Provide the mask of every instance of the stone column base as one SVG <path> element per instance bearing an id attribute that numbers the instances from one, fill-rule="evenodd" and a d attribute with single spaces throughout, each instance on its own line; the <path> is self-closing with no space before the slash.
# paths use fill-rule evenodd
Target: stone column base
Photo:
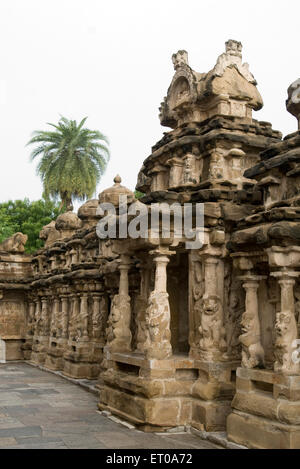
<path id="1" fill-rule="evenodd" d="M 45 337 L 41 336 L 40 337 L 36 337 L 33 339 L 33 343 L 31 357 L 30 361 L 34 363 L 35 364 L 44 365 L 47 356 L 49 344 L 49 337 Z"/>
<path id="2" fill-rule="evenodd" d="M 174 356 L 166 360 L 148 360 L 142 354 L 106 353 L 106 364 L 109 368 L 101 374 L 100 397 L 99 408 L 110 412 L 138 426 L 144 431 L 161 432 L 171 428 L 192 425 L 198 429 L 210 431 L 224 430 L 227 416 L 231 409 L 230 405 L 235 389 L 230 381 L 232 364 L 210 364 L 204 364 L 188 357 Z M 211 378 L 216 375 L 220 380 L 224 379 L 228 382 L 221 383 L 214 379 L 211 386 Z"/>
<path id="3" fill-rule="evenodd" d="M 33 343 L 33 337 L 31 336 L 27 336 L 25 341 L 21 347 L 21 351 L 22 349 L 24 359 L 29 361 L 31 358 L 32 349 Z"/>
<path id="4" fill-rule="evenodd" d="M 49 370 L 58 371 L 63 370 L 64 366 L 64 359 L 63 355 L 66 347 L 67 342 L 66 339 L 57 338 L 53 338 L 51 337 L 50 339 L 50 343 L 47 356 L 45 362 L 45 367 L 51 369 Z"/>
<path id="5" fill-rule="evenodd" d="M 239 363 L 233 362 L 203 362 L 195 359 L 195 366 L 198 370 L 198 378 L 193 387 L 192 395 L 193 397 L 192 418 L 191 425 L 196 429 L 209 432 L 214 431 L 225 431 L 226 427 L 226 421 L 227 417 L 231 411 L 231 404 L 235 391 L 235 387 L 236 369 Z"/>
<path id="6" fill-rule="evenodd" d="M 96 343 L 75 342 L 72 344 L 68 344 L 68 351 L 64 355 L 64 361 L 63 372 L 66 376 L 77 379 L 97 379 L 99 376 L 102 358 L 103 345 Z"/>
<path id="7" fill-rule="evenodd" d="M 217 401 L 210 401 L 194 400 L 192 410 L 192 419 L 191 423 L 192 427 L 198 430 L 209 432 L 225 431 L 226 427 L 226 420 L 231 411 L 231 400 Z"/>
<path id="8" fill-rule="evenodd" d="M 229 416 L 227 420 L 227 434 L 230 441 L 256 449 L 300 449 L 300 376 L 291 376 L 265 370 L 246 369 L 238 368 L 237 373 L 236 394 L 232 403 L 233 412 Z"/>

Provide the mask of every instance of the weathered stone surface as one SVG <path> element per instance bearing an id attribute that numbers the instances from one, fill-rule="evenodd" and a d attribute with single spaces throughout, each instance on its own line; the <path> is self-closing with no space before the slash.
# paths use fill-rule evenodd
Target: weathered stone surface
<path id="1" fill-rule="evenodd" d="M 28 236 L 23 234 L 24 233 L 16 233 L 11 237 L 6 240 L 2 243 L 0 245 L 0 251 L 3 251 L 11 253 L 23 253 L 25 249 L 25 245 L 28 239 Z"/>
<path id="2" fill-rule="evenodd" d="M 288 111 L 297 118 L 298 122 L 299 130 L 300 128 L 300 79 L 299 79 L 292 83 L 288 89 L 288 98 L 286 102 L 286 106 Z"/>

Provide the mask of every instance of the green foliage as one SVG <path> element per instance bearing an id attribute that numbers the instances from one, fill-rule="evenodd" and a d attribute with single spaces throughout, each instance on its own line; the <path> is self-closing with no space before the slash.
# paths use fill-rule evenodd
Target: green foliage
<path id="1" fill-rule="evenodd" d="M 145 197 L 145 194 L 139 191 L 135 190 L 134 193 L 136 199 L 139 199 L 143 197 L 144 195 Z"/>
<path id="2" fill-rule="evenodd" d="M 74 120 L 69 120 L 62 116 L 57 125 L 49 123 L 55 130 L 49 131 L 35 131 L 32 138 L 27 145 L 35 144 L 35 148 L 31 154 L 31 161 L 37 157 L 41 158 L 37 167 L 37 173 L 41 178 L 43 183 L 45 197 L 51 196 L 56 201 L 59 197 L 64 205 L 68 206 L 75 199 L 82 201 L 92 197 L 98 183 L 106 168 L 109 159 L 108 140 L 100 131 L 93 131 L 83 127 L 87 118 L 84 118 L 79 124 Z"/>
<path id="3" fill-rule="evenodd" d="M 17 232 L 21 232 L 28 235 L 28 240 L 24 250 L 28 253 L 32 253 L 43 246 L 43 241 L 39 239 L 39 233 L 42 228 L 56 218 L 62 212 L 59 208 L 57 204 L 49 200 L 40 200 L 31 202 L 26 198 L 23 200 L 10 201 L 0 204 L 0 242 L 4 242 L 3 241 Z"/>

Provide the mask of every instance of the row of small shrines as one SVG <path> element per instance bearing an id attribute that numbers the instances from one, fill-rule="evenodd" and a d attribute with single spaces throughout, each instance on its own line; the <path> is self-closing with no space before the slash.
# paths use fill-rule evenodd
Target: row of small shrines
<path id="1" fill-rule="evenodd" d="M 165 309 L 169 310 L 167 287 L 167 265 L 169 260 L 165 252 L 155 256 L 157 273 L 155 286 L 150 294 L 150 278 L 153 274 L 150 269 L 141 269 L 140 285 L 135 281 L 129 294 L 129 270 L 134 264 L 127 256 L 123 256 L 118 265 L 117 271 L 113 273 L 114 283 L 109 289 L 105 284 L 85 278 L 68 283 L 37 290 L 32 289 L 27 299 L 26 328 L 25 357 L 44 364 L 47 355 L 59 357 L 57 365 L 51 364 L 53 368 L 61 368 L 63 355 L 73 353 L 75 361 L 88 365 L 90 358 L 93 363 L 93 357 L 80 356 L 80 346 L 84 343 L 86 349 L 91 344 L 98 343 L 100 349 L 106 345 L 116 352 L 136 351 L 147 352 L 148 358 L 170 358 L 171 352 L 170 312 L 164 315 L 155 314 L 156 324 L 147 321 L 147 316 L 153 317 L 150 311 L 155 300 L 159 301 L 159 310 Z M 234 339 L 238 339 L 240 344 L 231 356 L 228 349 L 231 345 L 226 334 L 226 322 L 216 283 L 218 265 L 221 259 L 203 253 L 204 281 L 203 291 L 196 292 L 194 287 L 192 318 L 195 326 L 190 332 L 190 356 L 212 361 L 241 360 L 245 368 L 265 367 L 266 363 L 262 341 L 261 320 L 259 316 L 258 288 L 263 281 L 274 279 L 270 293 L 277 312 L 273 336 L 274 344 L 274 362 L 270 364 L 270 356 L 267 364 L 276 371 L 299 372 L 299 366 L 292 361 L 293 342 L 298 339 L 299 315 L 298 299 L 294 296 L 299 289 L 297 279 L 300 275 L 299 271 L 282 267 L 275 270 L 273 264 L 276 247 L 258 255 L 256 261 L 265 262 L 270 256 L 269 275 L 257 275 L 253 269 L 253 257 L 249 259 L 244 252 L 233 256 L 234 263 L 240 275 L 238 281 L 245 291 L 245 305 L 232 304 L 232 308 L 237 307 L 238 316 L 232 319 L 238 323 Z M 201 253 L 193 253 L 192 264 L 195 276 L 198 263 L 201 269 Z M 284 252 L 279 248 L 278 255 L 286 258 L 286 264 L 292 250 Z M 288 327 L 288 334 L 285 338 L 284 332 Z M 290 313 L 292 309 L 295 320 Z M 196 277 L 194 285 L 198 285 Z M 241 350 L 237 356 L 236 350 Z"/>

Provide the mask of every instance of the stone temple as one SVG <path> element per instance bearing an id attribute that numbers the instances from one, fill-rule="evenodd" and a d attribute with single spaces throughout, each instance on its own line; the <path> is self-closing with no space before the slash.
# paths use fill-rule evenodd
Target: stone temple
<path id="1" fill-rule="evenodd" d="M 164 236 L 162 222 L 158 226 L 156 234 L 134 239 L 119 236 L 119 229 L 110 239 L 100 239 L 95 228 L 102 216 L 98 209 L 99 203 L 112 203 L 116 208 L 115 222 L 120 223 L 119 196 L 126 196 L 128 205 L 135 201 L 134 193 L 121 185 L 121 178 L 117 176 L 112 187 L 100 193 L 99 200 L 90 200 L 80 207 L 78 214 L 68 211 L 44 228 L 40 235 L 46 245 L 32 256 L 23 253 L 26 237 L 20 232 L 0 245 L 0 361 L 25 360 L 52 370 L 59 370 L 68 377 L 96 380 L 100 391 L 99 408 L 110 412 L 148 432 L 161 432 L 174 427 L 185 426 L 209 432 L 226 431 L 228 440 L 252 448 L 300 448 L 300 360 L 298 356 L 300 327 L 300 130 L 285 137 L 268 123 L 252 119 L 253 112 L 262 108 L 263 104 L 255 79 L 242 59 L 242 44 L 229 39 L 225 50 L 209 73 L 196 73 L 189 65 L 187 52 L 182 50 L 172 56 L 175 74 L 160 108 L 160 123 L 171 129 L 153 146 L 151 154 L 143 163 L 137 179 L 137 190 L 145 195 L 135 203 L 150 217 L 151 204 L 204 204 L 203 245 L 198 249 L 188 249 L 185 237 L 176 236 L 173 217 L 169 237 Z M 287 109 L 300 122 L 300 78 L 288 88 Z"/>

